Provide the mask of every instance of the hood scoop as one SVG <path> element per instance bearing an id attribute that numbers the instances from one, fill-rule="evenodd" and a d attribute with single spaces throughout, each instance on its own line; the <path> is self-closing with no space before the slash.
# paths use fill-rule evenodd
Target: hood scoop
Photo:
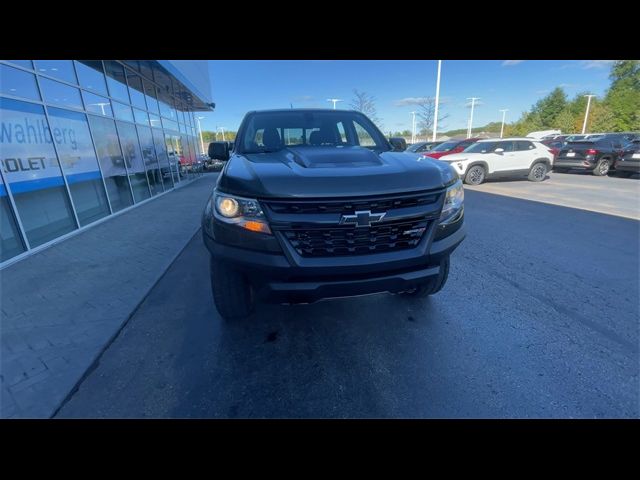
<path id="1" fill-rule="evenodd" d="M 379 156 L 373 151 L 359 147 L 349 147 L 341 148 L 329 147 L 325 148 L 321 147 L 308 147 L 300 149 L 289 148 L 292 154 L 294 163 L 304 168 L 353 168 L 381 166 L 383 163 Z"/>

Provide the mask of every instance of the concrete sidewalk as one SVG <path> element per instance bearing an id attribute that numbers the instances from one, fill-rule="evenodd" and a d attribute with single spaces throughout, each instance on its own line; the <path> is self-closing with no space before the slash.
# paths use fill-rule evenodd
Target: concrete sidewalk
<path id="1" fill-rule="evenodd" d="M 48 418 L 53 415 L 155 284 L 161 277 L 198 230 L 205 202 L 215 183 L 217 174 L 208 174 L 163 196 L 106 221 L 12 265 L 0 271 L 0 301 L 1 313 L 0 336 L 0 418 Z"/>

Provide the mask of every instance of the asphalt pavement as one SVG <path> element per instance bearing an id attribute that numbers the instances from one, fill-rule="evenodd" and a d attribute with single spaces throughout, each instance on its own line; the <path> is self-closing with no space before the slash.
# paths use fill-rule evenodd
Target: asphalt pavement
<path id="1" fill-rule="evenodd" d="M 467 239 L 453 255 L 449 280 L 443 291 L 429 299 L 411 299 L 385 294 L 292 306 L 260 305 L 253 316 L 243 321 L 222 321 L 213 306 L 208 275 L 208 254 L 198 232 L 155 287 L 74 394 L 58 413 L 58 417 L 138 418 L 143 417 L 204 418 L 417 418 L 639 418 L 639 266 L 640 222 L 631 219 L 475 191 L 466 190 Z"/>
<path id="2" fill-rule="evenodd" d="M 630 178 L 617 177 L 613 173 L 609 176 L 599 177 L 588 172 L 573 170 L 567 173 L 550 172 L 545 181 L 539 183 L 531 182 L 526 179 L 518 180 L 509 179 L 489 181 L 478 186 L 469 186 L 465 185 L 465 189 L 484 192 L 564 206 L 640 220 L 640 178 L 637 173 Z"/>

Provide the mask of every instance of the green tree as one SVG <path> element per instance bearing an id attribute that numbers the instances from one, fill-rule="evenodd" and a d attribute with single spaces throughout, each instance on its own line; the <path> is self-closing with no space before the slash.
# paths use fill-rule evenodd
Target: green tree
<path id="1" fill-rule="evenodd" d="M 558 115 L 555 119 L 553 126 L 553 128 L 559 129 L 563 134 L 574 133 L 575 129 L 575 123 L 576 115 L 573 114 L 569 108 L 564 108 Z"/>
<path id="2" fill-rule="evenodd" d="M 612 131 L 640 130 L 640 61 L 636 60 L 623 60 L 615 62 L 611 69 L 610 78 L 612 83 L 604 99 L 606 103 L 615 114 Z"/>
<path id="3" fill-rule="evenodd" d="M 608 132 L 616 130 L 616 116 L 611 108 L 605 102 L 597 102 L 594 104 L 592 100 L 591 110 L 589 116 L 587 128 L 587 132 Z"/>
<path id="4" fill-rule="evenodd" d="M 561 87 L 557 87 L 550 93 L 536 103 L 532 109 L 532 113 L 537 114 L 542 128 L 551 127 L 553 126 L 558 115 L 563 111 L 567 104 L 567 97 L 564 91 Z"/>

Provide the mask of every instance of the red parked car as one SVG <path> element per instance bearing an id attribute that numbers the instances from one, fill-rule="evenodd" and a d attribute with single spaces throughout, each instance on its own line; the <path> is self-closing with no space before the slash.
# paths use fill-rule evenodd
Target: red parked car
<path id="1" fill-rule="evenodd" d="M 439 159 L 444 156 L 464 151 L 468 147 L 476 142 L 482 138 L 477 137 L 466 139 L 450 140 L 445 142 L 438 145 L 428 152 L 426 155 L 432 158 Z"/>

